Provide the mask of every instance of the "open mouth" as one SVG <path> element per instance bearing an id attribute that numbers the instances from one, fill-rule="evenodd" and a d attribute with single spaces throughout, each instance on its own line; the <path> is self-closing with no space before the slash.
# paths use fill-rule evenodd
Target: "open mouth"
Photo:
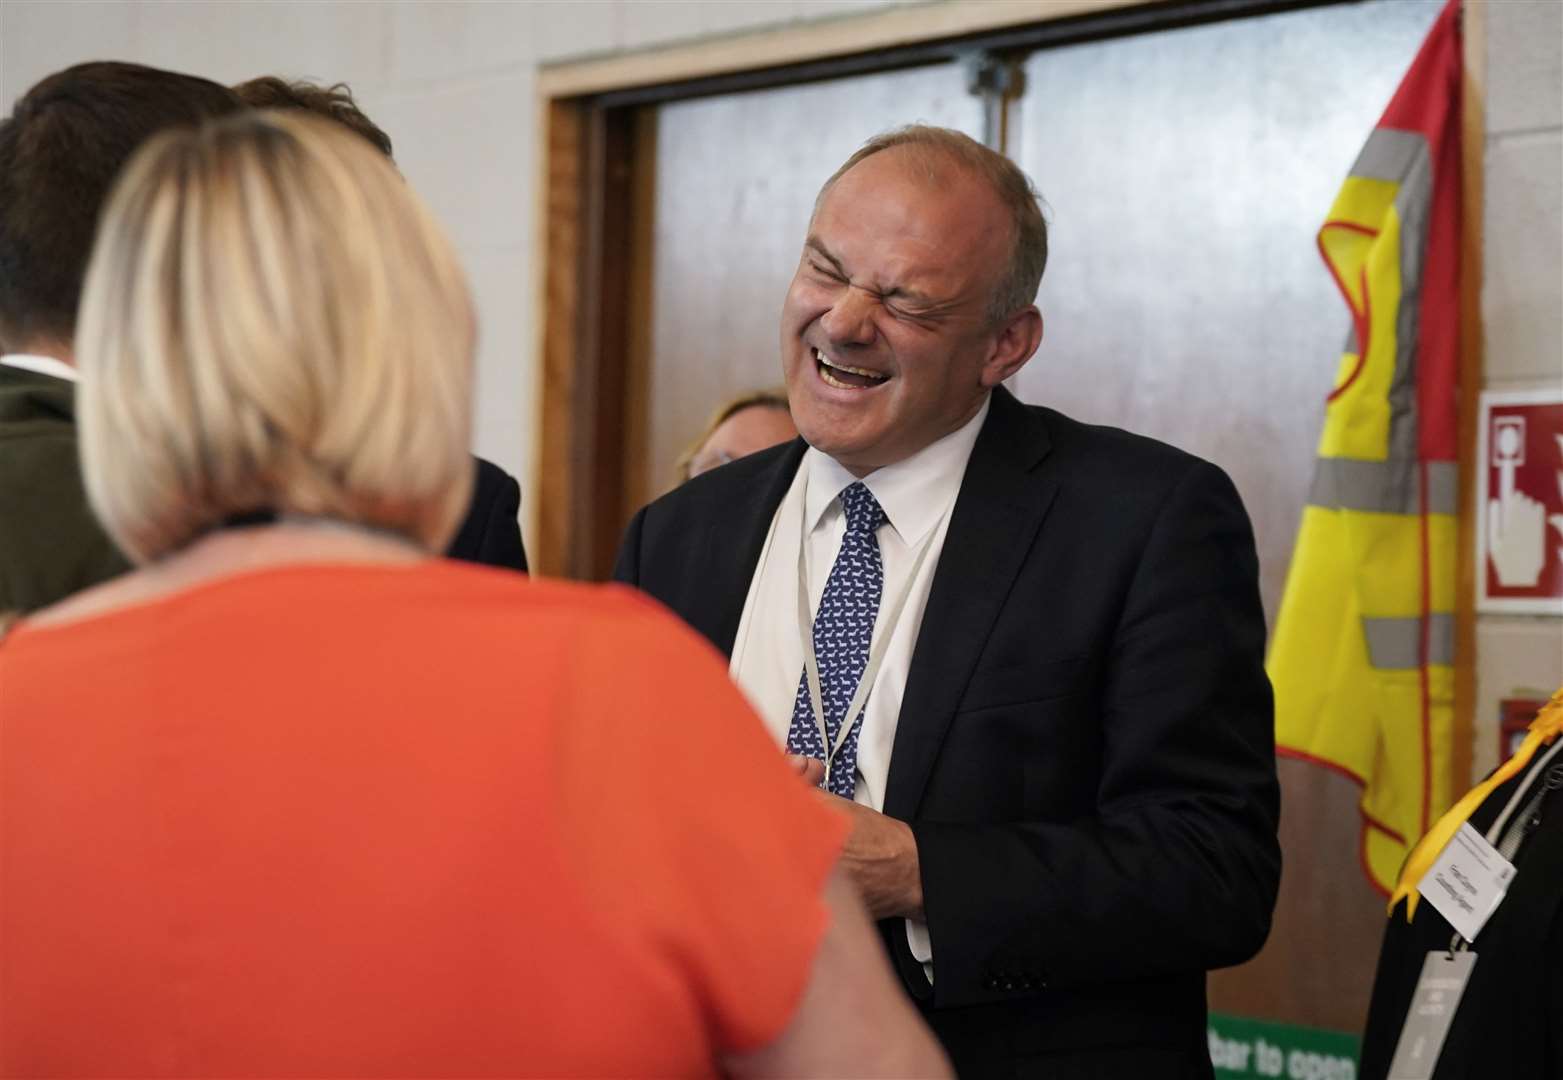
<path id="1" fill-rule="evenodd" d="M 869 389 L 883 384 L 889 380 L 889 375 L 840 364 L 827 359 L 817 347 L 812 353 L 822 379 L 826 384 L 839 388 L 853 390 Z"/>

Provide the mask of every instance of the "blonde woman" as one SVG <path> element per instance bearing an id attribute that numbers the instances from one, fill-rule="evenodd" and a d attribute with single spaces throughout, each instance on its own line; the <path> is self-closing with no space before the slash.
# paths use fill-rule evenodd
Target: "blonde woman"
<path id="1" fill-rule="evenodd" d="M 792 421 L 787 397 L 784 389 L 763 389 L 740 395 L 726 402 L 715 411 L 701 435 L 681 454 L 675 466 L 677 482 L 682 483 L 724 464 L 797 437 L 797 430 Z"/>
<path id="2" fill-rule="evenodd" d="M 105 214 L 86 287 L 78 338 L 84 475 L 94 510 L 137 569 L 15 625 L 0 646 L 0 1065 L 3 1076 L 104 1075 L 432 1076 L 932 1073 L 946 1065 L 892 982 L 866 916 L 834 868 L 846 827 L 790 773 L 712 654 L 670 618 L 627 592 L 526 583 L 499 571 L 438 560 L 467 502 L 473 316 L 467 289 L 449 244 L 387 162 L 353 133 L 308 117 L 263 113 L 156 140 L 130 166 Z"/>

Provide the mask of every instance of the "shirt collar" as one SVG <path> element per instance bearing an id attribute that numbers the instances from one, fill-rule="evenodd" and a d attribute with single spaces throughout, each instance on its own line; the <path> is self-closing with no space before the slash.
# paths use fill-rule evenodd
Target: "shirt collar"
<path id="1" fill-rule="evenodd" d="M 78 374 L 72 366 L 52 357 L 32 354 L 15 353 L 0 356 L 0 364 L 60 379 L 74 383 L 78 381 Z"/>
<path id="2" fill-rule="evenodd" d="M 991 393 L 968 423 L 901 461 L 876 470 L 862 479 L 884 511 L 889 522 L 905 545 L 915 545 L 939 522 L 958 494 L 967 464 L 990 407 Z M 821 525 L 828 511 L 837 506 L 837 494 L 859 478 L 829 456 L 811 447 L 805 454 L 804 467 L 809 470 L 804 512 L 807 528 L 811 532 Z"/>

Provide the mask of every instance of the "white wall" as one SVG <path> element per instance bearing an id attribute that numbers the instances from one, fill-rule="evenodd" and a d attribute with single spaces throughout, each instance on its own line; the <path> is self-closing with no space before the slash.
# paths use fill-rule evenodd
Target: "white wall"
<path id="1" fill-rule="evenodd" d="M 1483 309 L 1486 385 L 1495 389 L 1563 385 L 1563 4 L 1556 0 L 1496 0 L 1487 4 L 1487 63 Z M 1479 619 L 1475 767 L 1478 776 L 1497 764 L 1497 704 L 1504 697 L 1546 696 L 1563 684 L 1563 619 L 1483 616 Z"/>
<path id="2" fill-rule="evenodd" d="M 631 51 L 793 22 L 837 18 L 885 7 L 897 0 L 536 0 L 528 2 L 281 0 L 0 0 L 0 116 L 39 77 L 88 59 L 122 59 L 200 74 L 228 84 L 266 73 L 350 83 L 366 113 L 392 137 L 399 166 L 453 236 L 473 284 L 482 327 L 475 450 L 522 478 L 524 489 L 534 471 L 537 390 L 535 344 L 536 73 L 540 65 L 592 55 Z"/>

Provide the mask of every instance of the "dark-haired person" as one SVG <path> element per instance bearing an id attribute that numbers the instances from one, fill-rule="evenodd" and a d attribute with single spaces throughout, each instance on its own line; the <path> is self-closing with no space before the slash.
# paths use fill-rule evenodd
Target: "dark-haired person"
<path id="1" fill-rule="evenodd" d="M 1404 1077 L 1450 1080 L 1563 1077 L 1563 827 L 1563 688 L 1558 689 L 1530 723 L 1524 742 L 1503 764 L 1455 804 L 1408 854 L 1391 900 L 1362 1043 L 1358 1074 L 1361 1080 L 1399 1080 Z M 1467 911 L 1479 910 L 1485 899 L 1497 904 L 1480 924 L 1455 927 L 1430 898 L 1462 871 L 1485 893 Z M 1494 852 L 1511 866 L 1503 893 L 1490 884 L 1501 864 L 1487 862 Z"/>
<path id="2" fill-rule="evenodd" d="M 1046 229 L 1034 188 L 1012 161 L 957 132 L 917 125 L 873 138 L 823 185 L 781 314 L 781 353 L 792 417 L 802 437 L 694 478 L 643 510 L 629 526 L 615 574 L 663 601 L 730 657 L 730 670 L 771 731 L 855 821 L 843 860 L 881 926 L 902 978 L 963 1076 L 1044 1076 L 1061 1080 L 1207 1077 L 1205 971 L 1248 959 L 1266 938 L 1279 880 L 1278 797 L 1255 550 L 1249 522 L 1230 480 L 1215 466 L 1161 443 L 1018 402 L 1002 386 L 1039 347 L 1043 322 L 1034 302 L 1046 257 Z"/>
<path id="3" fill-rule="evenodd" d="M 119 61 L 79 64 L 46 77 L 21 96 L 0 126 L 0 413 L 0 612 L 32 610 L 123 572 L 129 566 L 88 511 L 80 477 L 75 418 L 75 371 L 73 357 L 77 307 L 100 209 L 120 169 L 142 143 L 164 128 L 194 124 L 243 109 L 243 104 L 230 89 L 203 78 Z"/>
<path id="4" fill-rule="evenodd" d="M 446 553 L 448 557 L 524 571 L 528 568 L 518 521 L 521 494 L 518 482 L 497 465 L 474 455 L 473 498 L 461 526 Z M 323 85 L 304 80 L 289 80 L 274 76 L 261 76 L 236 85 L 233 89 L 246 104 L 259 109 L 302 110 L 336 122 L 357 133 L 388 159 L 394 157 L 392 139 L 361 110 L 346 83 Z"/>
<path id="5" fill-rule="evenodd" d="M 233 89 L 246 104 L 255 109 L 303 110 L 340 123 L 361 136 L 388 159 L 394 159 L 392 140 L 386 132 L 371 121 L 358 105 L 347 83 L 324 85 L 305 80 L 290 80 L 275 76 L 260 76 L 235 85 Z"/>

